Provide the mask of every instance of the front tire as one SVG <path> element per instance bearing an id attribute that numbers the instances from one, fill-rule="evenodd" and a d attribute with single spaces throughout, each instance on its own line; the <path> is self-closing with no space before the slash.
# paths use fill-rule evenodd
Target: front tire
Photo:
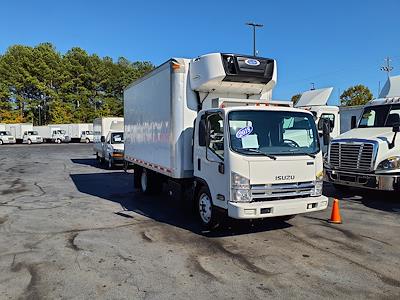
<path id="1" fill-rule="evenodd" d="M 112 158 L 113 157 L 109 156 L 108 163 L 108 169 L 112 169 L 114 165 L 113 162 Z"/>
<path id="2" fill-rule="evenodd" d="M 90 141 L 87 137 L 85 141 L 86 144 L 90 143 Z"/>
<path id="3" fill-rule="evenodd" d="M 28 146 L 29 145 L 33 143 L 32 142 L 29 138 L 27 141 Z"/>
<path id="4" fill-rule="evenodd" d="M 206 230 L 213 230 L 219 226 L 220 222 L 217 211 L 212 202 L 212 199 L 208 188 L 204 186 L 200 188 L 200 189 L 197 195 L 197 208 L 198 214 L 202 227 Z"/>
<path id="5" fill-rule="evenodd" d="M 59 144 L 61 144 L 61 140 L 60 139 L 56 139 L 56 143 Z"/>

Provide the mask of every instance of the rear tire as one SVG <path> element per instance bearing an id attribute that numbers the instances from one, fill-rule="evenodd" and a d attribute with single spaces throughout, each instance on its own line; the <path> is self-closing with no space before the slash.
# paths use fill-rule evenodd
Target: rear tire
<path id="1" fill-rule="evenodd" d="M 140 187 L 141 191 L 145 194 L 153 194 L 158 193 L 161 191 L 162 183 L 160 176 L 160 175 L 152 171 L 145 168 L 144 167 L 141 171 L 140 176 Z"/>
<path id="2" fill-rule="evenodd" d="M 0 145 L 4 144 L 3 143 L 3 142 L 0 138 Z"/>
<path id="3" fill-rule="evenodd" d="M 204 229 L 209 231 L 215 229 L 220 225 L 220 221 L 218 212 L 212 202 L 212 199 L 208 188 L 204 186 L 199 189 L 196 200 L 197 206 L 197 211 L 199 219 L 203 228 Z"/>
<path id="4" fill-rule="evenodd" d="M 143 168 L 140 175 L 140 188 L 142 192 L 142 193 L 146 194 L 150 194 L 151 192 L 151 180 L 149 180 L 149 172 L 147 169 Z"/>

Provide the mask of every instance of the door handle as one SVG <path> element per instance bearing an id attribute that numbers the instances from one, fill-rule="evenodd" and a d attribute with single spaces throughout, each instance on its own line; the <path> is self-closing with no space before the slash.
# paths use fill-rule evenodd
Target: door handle
<path id="1" fill-rule="evenodd" d="M 224 174 L 224 170 L 225 172 L 224 167 L 224 163 L 219 163 L 218 168 L 219 173 Z"/>
<path id="2" fill-rule="evenodd" d="M 200 172 L 201 169 L 201 160 L 202 159 L 198 158 L 197 163 L 197 167 Z"/>

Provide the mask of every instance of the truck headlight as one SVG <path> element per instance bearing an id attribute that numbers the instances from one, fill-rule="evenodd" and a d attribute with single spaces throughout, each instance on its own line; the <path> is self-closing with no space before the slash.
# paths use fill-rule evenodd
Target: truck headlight
<path id="1" fill-rule="evenodd" d="M 386 159 L 379 163 L 378 167 L 376 168 L 379 170 L 389 170 L 400 169 L 400 157 L 398 156 L 394 156 L 392 157 L 388 157 L 390 158 Z"/>
<path id="2" fill-rule="evenodd" d="M 231 172 L 231 189 L 232 187 L 231 194 L 232 195 L 231 200 L 233 202 L 251 202 L 250 180 L 249 179 L 238 174 L 234 172 Z"/>
<path id="3" fill-rule="evenodd" d="M 316 175 L 316 180 L 313 182 L 314 186 L 313 190 L 311 192 L 310 196 L 317 197 L 322 195 L 323 185 L 323 170 Z"/>

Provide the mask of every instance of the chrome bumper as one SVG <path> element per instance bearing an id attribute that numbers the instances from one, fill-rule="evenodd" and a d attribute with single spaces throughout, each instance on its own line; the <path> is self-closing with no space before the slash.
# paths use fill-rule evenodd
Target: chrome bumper
<path id="1" fill-rule="evenodd" d="M 395 174 L 391 175 L 384 175 L 368 174 L 348 172 L 326 169 L 324 173 L 324 180 L 336 184 L 356 187 L 363 188 L 372 189 L 386 191 L 400 191 L 400 175 Z"/>

